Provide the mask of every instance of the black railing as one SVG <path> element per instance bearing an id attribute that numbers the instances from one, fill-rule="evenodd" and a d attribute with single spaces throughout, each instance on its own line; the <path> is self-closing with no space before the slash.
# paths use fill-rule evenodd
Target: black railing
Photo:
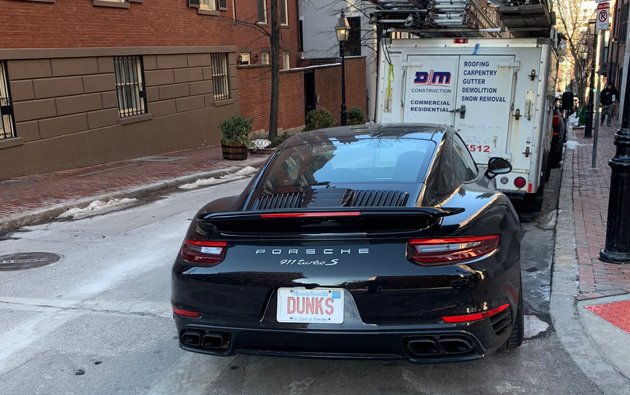
<path id="1" fill-rule="evenodd" d="M 10 93 L 9 81 L 6 64 L 4 61 L 0 61 L 0 140 L 10 139 L 16 137 L 15 130 L 15 126 L 13 114 L 13 108 Z"/>
<path id="2" fill-rule="evenodd" d="M 144 68 L 141 56 L 119 56 L 114 58 L 117 98 L 120 117 L 128 117 L 143 114 L 147 112 L 147 103 L 143 72 Z"/>
<path id="3" fill-rule="evenodd" d="M 227 100 L 230 99 L 230 93 L 228 69 L 227 54 L 225 53 L 211 53 L 212 78 L 214 97 L 215 101 Z"/>

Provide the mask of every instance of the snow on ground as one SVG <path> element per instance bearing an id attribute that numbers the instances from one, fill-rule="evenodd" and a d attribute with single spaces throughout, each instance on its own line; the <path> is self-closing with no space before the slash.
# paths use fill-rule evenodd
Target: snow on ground
<path id="1" fill-rule="evenodd" d="M 541 333 L 546 331 L 550 327 L 547 323 L 541 320 L 535 315 L 525 315 L 524 336 L 526 338 L 531 338 L 536 336 Z"/>
<path id="2" fill-rule="evenodd" d="M 583 144 L 581 144 L 574 140 L 568 140 L 566 143 L 566 148 L 569 149 L 573 150 L 582 145 Z"/>
<path id="3" fill-rule="evenodd" d="M 256 172 L 258 170 L 250 165 L 239 170 L 231 175 L 228 175 L 217 178 L 199 179 L 192 183 L 184 184 L 177 188 L 182 189 L 188 190 L 193 189 L 200 187 L 211 185 L 230 180 L 232 178 L 236 179 L 241 177 L 250 175 Z"/>
<path id="4" fill-rule="evenodd" d="M 224 178 L 211 178 L 207 179 L 199 179 L 192 183 L 184 184 L 179 186 L 178 188 L 188 190 L 193 189 L 204 186 L 211 185 L 224 181 Z"/>
<path id="5" fill-rule="evenodd" d="M 72 208 L 59 215 L 58 218 L 67 218 L 71 217 L 75 219 L 98 213 L 105 213 L 124 206 L 133 204 L 137 202 L 137 199 L 133 198 L 124 198 L 120 199 L 111 199 L 107 201 L 96 200 L 90 203 L 87 207 L 81 208 Z"/>
<path id="6" fill-rule="evenodd" d="M 246 166 L 248 167 L 245 167 L 236 172 L 235 175 L 240 176 L 244 176 L 252 174 L 256 172 L 258 170 L 255 168 L 250 166 Z"/>

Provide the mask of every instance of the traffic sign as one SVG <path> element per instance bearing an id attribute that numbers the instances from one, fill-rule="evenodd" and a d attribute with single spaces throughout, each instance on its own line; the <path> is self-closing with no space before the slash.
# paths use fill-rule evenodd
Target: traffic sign
<path id="1" fill-rule="evenodd" d="M 598 31 L 603 30 L 607 30 L 609 27 L 609 10 L 610 2 L 604 2 L 597 5 L 596 18 L 596 30 Z"/>

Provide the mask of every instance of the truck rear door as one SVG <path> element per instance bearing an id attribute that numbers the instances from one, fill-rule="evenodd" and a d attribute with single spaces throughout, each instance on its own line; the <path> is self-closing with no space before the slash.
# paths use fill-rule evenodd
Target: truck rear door
<path id="1" fill-rule="evenodd" d="M 461 56 L 459 60 L 459 71 L 457 79 L 457 92 L 456 103 L 454 108 L 457 112 L 454 121 L 454 127 L 458 130 L 478 164 L 485 165 L 490 157 L 497 156 L 511 159 L 508 146 L 511 137 L 512 107 L 516 76 L 515 72 L 517 65 L 513 56 Z"/>
<path id="2" fill-rule="evenodd" d="M 447 56 L 427 55 L 409 55 L 403 65 L 405 76 L 403 82 L 403 91 L 405 96 L 403 100 L 403 121 L 407 123 L 428 123 L 447 124 L 457 129 L 469 148 L 477 164 L 486 165 L 489 157 L 498 156 L 511 159 L 508 144 L 511 138 L 512 106 L 513 108 L 517 64 L 514 56 L 490 55 L 452 55 Z"/>
<path id="3" fill-rule="evenodd" d="M 453 114 L 456 98 L 456 87 L 459 64 L 459 56 L 410 56 L 403 65 L 404 69 L 403 91 L 405 95 L 403 102 L 403 123 L 429 123 L 453 125 Z"/>

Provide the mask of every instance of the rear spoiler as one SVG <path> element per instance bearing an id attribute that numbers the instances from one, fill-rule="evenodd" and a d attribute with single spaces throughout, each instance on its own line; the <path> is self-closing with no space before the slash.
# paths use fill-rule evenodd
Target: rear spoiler
<path id="1" fill-rule="evenodd" d="M 197 218 L 198 221 L 210 223 L 220 228 L 225 225 L 240 226 L 250 223 L 290 222 L 295 224 L 300 223 L 320 223 L 326 221 L 351 222 L 369 222 L 386 220 L 391 223 L 401 220 L 407 221 L 414 220 L 436 220 L 442 217 L 454 215 L 463 212 L 465 208 L 437 208 L 431 207 L 409 208 L 361 208 L 353 207 L 351 208 L 306 209 L 264 210 L 228 212 L 200 214 Z"/>

